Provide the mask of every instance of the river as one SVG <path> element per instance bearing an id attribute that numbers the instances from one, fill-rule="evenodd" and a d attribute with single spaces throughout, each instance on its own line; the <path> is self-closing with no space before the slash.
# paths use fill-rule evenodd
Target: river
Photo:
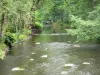
<path id="1" fill-rule="evenodd" d="M 81 43 L 77 44 L 73 43 L 74 41 L 74 37 L 69 36 L 68 37 L 66 33 L 62 33 L 46 34 L 42 33 L 42 34 L 37 35 L 34 37 L 26 41 L 15 45 L 12 52 L 8 55 L 4 58 L 6 59 L 0 61 L 0 75 L 100 75 L 100 45 L 98 44 L 94 44 L 90 43 L 86 44 L 87 43 L 83 44 Z"/>

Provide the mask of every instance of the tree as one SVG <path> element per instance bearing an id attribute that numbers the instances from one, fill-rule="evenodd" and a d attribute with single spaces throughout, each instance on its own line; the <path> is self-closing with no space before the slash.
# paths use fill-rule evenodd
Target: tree
<path id="1" fill-rule="evenodd" d="M 71 29 L 67 30 L 69 34 L 74 35 L 76 35 L 78 40 L 95 40 L 99 38 L 100 38 L 100 33 L 99 35 L 100 31 L 99 30 L 100 26 L 99 22 L 100 18 L 99 20 L 99 14 L 98 14 L 100 10 L 100 4 L 99 6 L 100 2 L 99 0 L 76 0 L 78 1 L 74 0 L 72 1 L 71 2 L 71 10 L 74 12 L 71 12 L 70 17 L 71 26 L 75 28 L 76 29 Z"/>
<path id="2" fill-rule="evenodd" d="M 1 37 L 3 38 L 5 30 L 5 26 L 6 18 L 7 6 L 7 1 L 6 0 L 2 0 L 1 3 L 2 7 L 1 8 L 2 11 L 1 16 Z"/>

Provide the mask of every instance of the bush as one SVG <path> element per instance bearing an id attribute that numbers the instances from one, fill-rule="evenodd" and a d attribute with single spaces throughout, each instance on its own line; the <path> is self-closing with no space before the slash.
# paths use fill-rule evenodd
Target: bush
<path id="1" fill-rule="evenodd" d="M 99 23 L 95 21 L 87 20 L 88 21 L 83 20 L 80 18 L 73 16 L 71 16 L 72 26 L 76 28 L 77 29 L 71 29 L 67 30 L 69 34 L 73 35 L 77 35 L 77 39 L 80 40 L 94 40 L 100 37 L 100 29 L 99 31 L 100 27 Z"/>
<path id="2" fill-rule="evenodd" d="M 15 39 L 12 34 L 13 33 L 7 32 L 6 33 L 4 36 L 4 43 L 7 44 L 8 43 L 9 44 L 10 43 L 11 44 L 15 42 Z"/>
<path id="3" fill-rule="evenodd" d="M 36 22 L 35 28 L 38 29 L 42 29 L 43 28 L 43 24 L 39 22 Z"/>
<path id="4" fill-rule="evenodd" d="M 24 29 L 22 34 L 27 35 L 31 34 L 31 28 L 30 30 L 28 29 Z"/>

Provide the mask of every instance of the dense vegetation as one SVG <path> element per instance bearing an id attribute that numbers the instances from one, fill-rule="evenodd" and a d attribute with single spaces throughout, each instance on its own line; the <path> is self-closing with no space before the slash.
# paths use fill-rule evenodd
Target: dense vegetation
<path id="1" fill-rule="evenodd" d="M 13 41 L 10 40 L 11 43 L 13 43 L 17 41 L 20 41 L 24 39 L 33 31 L 31 28 L 35 28 L 41 30 L 42 30 L 43 26 L 43 25 L 48 24 L 48 23 L 52 25 L 55 24 L 56 28 L 59 26 L 62 27 L 66 27 L 63 29 L 66 29 L 69 35 L 73 35 L 77 36 L 77 39 L 80 40 L 100 40 L 100 22 L 99 24 L 100 18 L 100 0 L 0 0 L 0 35 L 0 40 L 2 41 L 0 47 L 1 51 L 0 52 L 1 57 L 3 53 L 2 53 L 5 47 L 5 40 L 9 40 L 9 35 L 12 39 L 13 37 Z"/>
<path id="2" fill-rule="evenodd" d="M 31 31 L 32 26 L 34 26 L 35 28 L 36 24 L 38 29 L 42 24 L 38 21 L 37 20 L 38 24 L 35 21 L 35 13 L 37 9 L 37 5 L 39 4 L 40 0 L 0 0 L 0 42 L 1 40 L 0 45 L 1 43 L 0 48 L 0 53 L 1 57 L 5 55 L 3 55 L 2 56 L 2 51 L 3 53 L 4 54 L 5 44 L 10 47 L 12 44 L 13 43 L 20 41 L 21 41 L 26 38 L 27 38 L 28 35 L 31 34 L 32 29 Z"/>
<path id="3" fill-rule="evenodd" d="M 67 28 L 67 30 L 66 28 L 67 32 L 71 35 L 73 35 L 77 36 L 77 39 L 78 41 L 83 40 L 95 40 L 99 41 L 100 37 L 100 22 L 99 24 L 100 18 L 99 19 L 100 15 L 100 1 L 98 0 L 58 0 L 60 1 L 56 0 L 50 0 L 49 5 L 48 3 L 45 5 L 44 6 L 42 9 L 45 8 L 44 14 L 46 14 L 42 17 L 47 20 L 47 19 L 53 23 L 56 23 L 58 27 L 59 25 L 62 26 L 63 26 Z"/>
<path id="4" fill-rule="evenodd" d="M 74 1 L 70 1 L 71 14 L 70 15 L 70 20 L 72 27 L 76 28 L 74 29 L 68 30 L 70 34 L 75 35 L 77 35 L 77 39 L 80 40 L 98 40 L 99 42 L 100 36 L 100 25 L 99 21 L 100 23 L 100 17 L 99 19 L 100 15 L 99 16 L 100 12 L 100 1 L 98 0 L 72 0 Z"/>

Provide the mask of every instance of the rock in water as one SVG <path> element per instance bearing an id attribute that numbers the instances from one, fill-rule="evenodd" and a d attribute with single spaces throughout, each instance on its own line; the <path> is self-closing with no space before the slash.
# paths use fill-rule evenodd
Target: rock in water
<path id="1" fill-rule="evenodd" d="M 70 67 L 74 66 L 74 64 L 66 64 L 63 66 L 68 67 L 66 66 Z"/>
<path id="2" fill-rule="evenodd" d="M 11 70 L 13 71 L 21 71 L 25 69 L 23 68 L 16 67 Z"/>
<path id="3" fill-rule="evenodd" d="M 30 59 L 30 61 L 33 61 L 35 59 Z"/>
<path id="4" fill-rule="evenodd" d="M 49 57 L 47 56 L 49 55 L 43 55 L 40 57 L 45 58 Z"/>
<path id="5" fill-rule="evenodd" d="M 37 45 L 41 44 L 39 43 L 41 42 L 36 42 Z"/>
<path id="6" fill-rule="evenodd" d="M 89 62 L 84 62 L 83 64 L 87 65 L 91 64 Z"/>

